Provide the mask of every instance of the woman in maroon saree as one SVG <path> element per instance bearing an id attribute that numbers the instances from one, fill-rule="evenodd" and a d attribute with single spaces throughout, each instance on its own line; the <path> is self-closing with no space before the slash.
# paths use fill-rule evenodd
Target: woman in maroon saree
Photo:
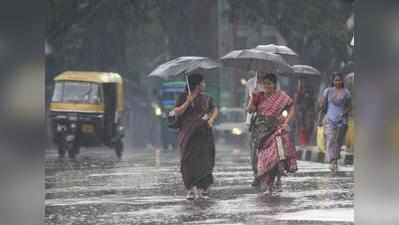
<path id="1" fill-rule="evenodd" d="M 267 187 L 267 191 L 271 194 L 274 181 L 276 176 L 286 175 L 286 172 L 293 172 L 297 171 L 295 146 L 290 139 L 288 132 L 288 125 L 294 114 L 294 108 L 292 99 L 284 92 L 276 89 L 277 77 L 273 74 L 259 75 L 261 85 L 263 82 L 264 91 L 256 94 L 253 94 L 249 103 L 248 108 L 248 112 L 256 112 L 256 116 L 251 127 L 252 141 L 257 151 L 257 180 Z M 287 115 L 283 116 L 284 110 L 288 111 Z"/>
<path id="2" fill-rule="evenodd" d="M 208 198 L 208 187 L 213 183 L 213 176 L 212 174 L 215 162 L 215 146 L 212 131 L 212 127 L 218 113 L 217 108 L 214 106 L 212 98 L 201 93 L 205 87 L 205 83 L 201 74 L 193 74 L 188 77 L 190 92 L 187 91 L 178 98 L 176 105 L 175 112 L 179 121 L 178 144 L 180 148 L 180 153 L 181 171 L 185 187 L 188 191 L 187 195 L 187 199 L 192 200 L 195 198 Z"/>

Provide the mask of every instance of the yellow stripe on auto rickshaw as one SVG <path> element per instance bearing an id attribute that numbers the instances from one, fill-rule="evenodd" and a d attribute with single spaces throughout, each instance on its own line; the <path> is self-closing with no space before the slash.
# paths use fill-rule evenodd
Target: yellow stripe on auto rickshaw
<path id="1" fill-rule="evenodd" d="M 123 81 L 120 75 L 116 73 L 98 72 L 73 71 L 67 71 L 57 76 L 54 80 L 57 81 L 79 81 L 86 82 L 105 83 L 117 83 L 122 84 Z"/>
<path id="2" fill-rule="evenodd" d="M 50 109 L 51 111 L 66 112 L 84 112 L 103 113 L 104 111 L 104 105 L 102 104 L 92 104 L 72 103 L 51 103 L 50 105 Z"/>

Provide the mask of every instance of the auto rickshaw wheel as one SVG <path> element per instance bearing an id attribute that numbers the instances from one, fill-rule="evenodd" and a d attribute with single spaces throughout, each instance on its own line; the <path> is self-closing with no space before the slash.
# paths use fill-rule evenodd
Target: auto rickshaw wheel
<path id="1" fill-rule="evenodd" d="M 115 143 L 114 149 L 115 147 L 115 152 L 118 158 L 121 159 L 122 157 L 122 155 L 124 147 L 123 141 L 121 139 L 119 140 Z"/>
<path id="2" fill-rule="evenodd" d="M 64 146 L 62 144 L 58 144 L 57 147 L 58 153 L 58 157 L 60 158 L 64 158 L 65 156 L 66 151 L 65 150 Z"/>
<path id="3" fill-rule="evenodd" d="M 68 147 L 68 155 L 70 159 L 75 159 L 77 154 L 79 153 L 80 148 L 78 144 L 74 143 L 72 143 L 71 146 Z"/>

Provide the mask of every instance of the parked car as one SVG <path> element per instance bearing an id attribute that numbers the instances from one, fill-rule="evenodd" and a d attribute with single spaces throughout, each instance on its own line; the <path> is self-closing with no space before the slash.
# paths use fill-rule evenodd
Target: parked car
<path id="1" fill-rule="evenodd" d="M 229 144 L 243 146 L 248 146 L 248 141 L 249 135 L 248 126 L 245 122 L 246 117 L 245 110 L 241 108 L 224 108 L 224 107 L 220 109 L 220 113 L 218 118 L 214 126 L 214 133 L 217 141 L 220 141 L 226 144 Z"/>

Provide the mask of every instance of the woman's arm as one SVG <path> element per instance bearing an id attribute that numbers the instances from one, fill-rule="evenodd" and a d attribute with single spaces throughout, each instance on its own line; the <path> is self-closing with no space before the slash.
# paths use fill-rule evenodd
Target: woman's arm
<path id="1" fill-rule="evenodd" d="M 326 88 L 323 93 L 321 97 L 320 96 L 319 105 L 319 109 L 322 110 L 323 110 L 323 107 L 325 103 L 325 101 L 328 101 L 328 96 L 329 88 Z"/>
<path id="2" fill-rule="evenodd" d="M 254 97 L 255 96 L 251 95 L 247 108 L 247 110 L 249 113 L 253 113 L 256 112 L 256 107 L 254 103 Z"/>
<path id="3" fill-rule="evenodd" d="M 323 107 L 324 104 L 326 100 L 327 99 L 323 96 L 321 96 L 319 100 L 319 109 L 321 110 Z"/>
<path id="4" fill-rule="evenodd" d="M 192 102 L 193 100 L 193 96 L 190 94 L 188 94 L 185 101 L 182 105 L 179 106 L 174 108 L 175 115 L 179 116 L 180 115 L 184 113 Z"/>
<path id="5" fill-rule="evenodd" d="M 214 108 L 208 121 L 209 126 L 212 127 L 214 123 L 214 122 L 216 119 L 219 113 L 217 107 L 214 107 Z"/>
<path id="6" fill-rule="evenodd" d="M 292 104 L 291 105 L 288 109 L 288 115 L 286 119 L 284 120 L 283 125 L 287 125 L 287 127 L 289 123 L 294 116 L 295 114 L 295 106 L 296 105 Z"/>
<path id="7" fill-rule="evenodd" d="M 348 113 L 350 113 L 352 109 L 351 104 L 348 104 L 345 108 L 344 113 L 343 111 L 343 116 L 346 116 L 350 114 Z"/>
<path id="8" fill-rule="evenodd" d="M 349 115 L 349 114 L 352 110 L 352 98 L 348 90 L 348 95 L 347 104 L 346 102 L 343 116 L 345 116 Z"/>

